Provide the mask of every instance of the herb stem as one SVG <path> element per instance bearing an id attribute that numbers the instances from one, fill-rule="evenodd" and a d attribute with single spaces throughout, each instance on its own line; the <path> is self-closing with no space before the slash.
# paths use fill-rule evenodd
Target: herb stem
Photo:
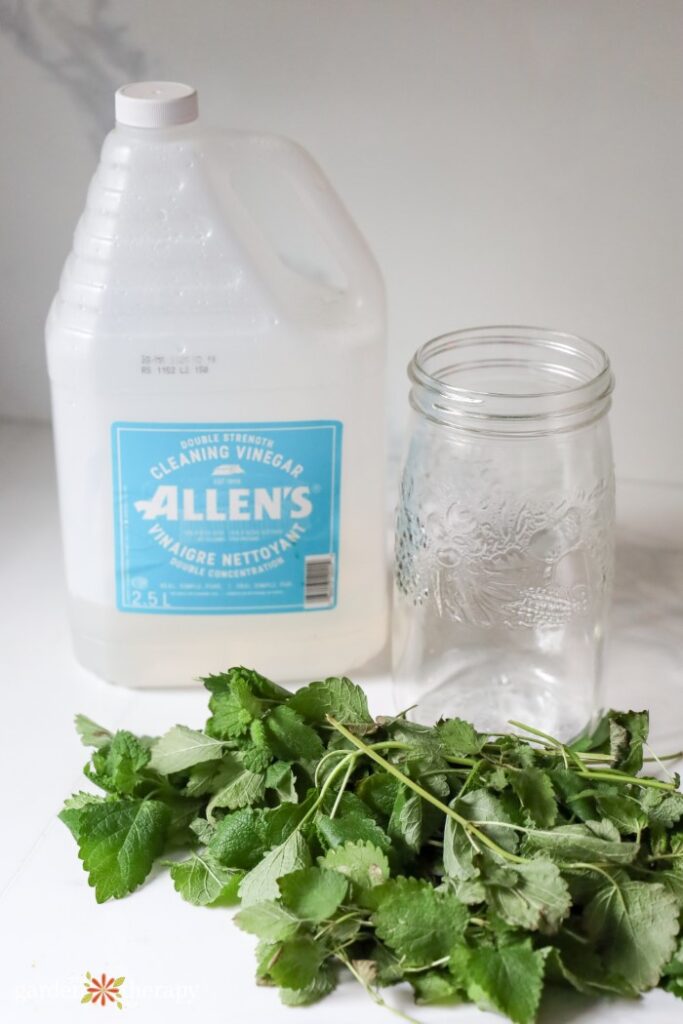
<path id="1" fill-rule="evenodd" d="M 363 753 L 379 764 L 388 772 L 425 800 L 430 803 L 460 825 L 468 836 L 476 838 L 500 857 L 516 863 L 524 863 L 527 858 L 520 857 L 502 848 L 485 833 L 440 800 L 402 772 L 397 767 L 377 753 L 373 748 L 354 735 L 333 717 L 328 715 L 327 719 L 331 725 Z"/>
<path id="2" fill-rule="evenodd" d="M 679 760 L 683 759 L 683 750 L 680 750 L 674 753 L 663 755 L 657 755 L 643 758 L 643 762 L 655 762 L 671 760 Z"/>
<path id="3" fill-rule="evenodd" d="M 593 771 L 582 766 L 581 770 L 578 774 L 585 778 L 623 784 L 628 784 L 659 789 L 668 792 L 676 792 L 676 787 L 671 783 L 663 782 L 659 780 L 648 777 L 640 777 L 632 776 L 616 771 Z"/>
<path id="4" fill-rule="evenodd" d="M 542 739 L 550 746 L 557 749 L 561 749 L 563 745 L 560 741 L 546 733 L 534 727 L 526 725 L 515 720 L 510 720 L 509 723 L 515 727 Z"/>
<path id="5" fill-rule="evenodd" d="M 596 864 L 593 864 L 585 862 L 574 862 L 563 865 L 566 870 L 580 869 L 593 871 L 599 873 L 604 876 L 611 885 L 616 889 L 618 887 L 613 877 L 601 867 Z"/>
<path id="6" fill-rule="evenodd" d="M 449 962 L 451 956 L 446 956 L 425 965 L 417 967 L 405 967 L 404 970 L 406 974 L 413 973 L 417 973 L 429 970 L 443 966 Z"/>
<path id="7" fill-rule="evenodd" d="M 356 758 L 350 758 L 347 769 L 336 796 L 334 803 L 330 812 L 330 819 L 334 818 L 338 809 L 342 796 L 345 790 L 352 772 L 354 770 Z"/>
<path id="8" fill-rule="evenodd" d="M 411 1024 L 421 1024 L 416 1019 L 406 1014 L 399 1009 L 386 1002 L 378 992 L 366 982 L 366 981 L 355 968 L 347 955 L 339 948 L 334 952 L 338 958 L 362 986 L 376 1005 L 388 1010 L 401 1019 Z"/>
<path id="9" fill-rule="evenodd" d="M 358 911 L 350 911 L 333 920 L 327 921 L 321 929 L 314 936 L 315 940 L 317 941 L 328 931 L 332 928 L 342 923 L 359 917 Z"/>
<path id="10" fill-rule="evenodd" d="M 338 775 L 347 768 L 349 762 L 352 762 L 357 759 L 358 755 L 355 751 L 347 751 L 345 757 L 332 769 L 322 785 L 319 794 L 317 798 L 298 824 L 296 830 L 299 830 L 307 820 L 315 814 L 321 805 L 328 790 Z"/>

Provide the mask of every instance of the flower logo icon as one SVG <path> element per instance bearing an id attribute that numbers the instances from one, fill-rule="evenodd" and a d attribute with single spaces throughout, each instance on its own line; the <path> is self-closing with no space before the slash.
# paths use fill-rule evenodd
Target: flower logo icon
<path id="1" fill-rule="evenodd" d="M 122 1009 L 122 1000 L 120 989 L 124 981 L 124 977 L 108 978 L 104 972 L 99 979 L 92 976 L 90 972 L 86 972 L 86 980 L 84 984 L 86 992 L 81 999 L 81 1003 L 90 1003 L 104 1006 L 114 1002 L 118 1009 Z"/>

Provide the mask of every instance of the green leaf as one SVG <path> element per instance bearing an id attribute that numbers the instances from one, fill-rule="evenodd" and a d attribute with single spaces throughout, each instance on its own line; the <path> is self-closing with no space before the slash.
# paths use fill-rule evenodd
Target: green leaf
<path id="1" fill-rule="evenodd" d="M 264 746 L 252 743 L 242 746 L 239 755 L 244 767 L 255 773 L 265 773 L 273 760 L 271 752 Z M 262 727 L 262 722 L 258 720 L 252 723 L 251 731 L 253 734 L 255 726 Z"/>
<path id="2" fill-rule="evenodd" d="M 239 928 L 262 939 L 275 942 L 290 938 L 296 933 L 300 924 L 296 917 L 277 902 L 269 900 L 243 908 L 232 918 Z"/>
<path id="3" fill-rule="evenodd" d="M 212 713 L 205 726 L 205 731 L 209 736 L 225 740 L 236 739 L 246 735 L 254 718 L 252 712 L 245 708 L 238 695 L 231 693 L 220 693 L 210 699 L 209 706 Z"/>
<path id="4" fill-rule="evenodd" d="M 680 999 L 683 999 L 683 977 L 668 977 L 662 980 L 661 987 L 668 993 L 675 996 Z"/>
<path id="5" fill-rule="evenodd" d="M 109 792 L 119 795 L 133 795 L 145 778 L 142 772 L 150 760 L 149 747 L 127 730 L 119 730 L 111 739 L 93 752 L 90 764 L 85 766 L 84 773 L 92 782 Z"/>
<path id="6" fill-rule="evenodd" d="M 626 712 L 609 711 L 608 715 L 610 734 L 610 751 L 613 767 L 622 771 L 635 774 L 641 770 L 643 763 L 643 744 L 647 741 L 649 730 L 649 715 L 647 711 L 636 712 L 632 711 Z"/>
<path id="7" fill-rule="evenodd" d="M 369 820 L 377 822 L 379 816 L 362 800 L 353 792 L 346 788 L 342 793 L 340 798 L 337 802 L 338 793 L 328 792 L 325 796 L 320 808 L 326 813 L 331 813 L 336 804 L 335 815 L 342 815 L 353 814 Z"/>
<path id="8" fill-rule="evenodd" d="M 398 780 L 387 772 L 378 771 L 361 780 L 356 790 L 358 796 L 375 812 L 387 818 L 391 816 L 400 784 Z"/>
<path id="9" fill-rule="evenodd" d="M 226 816 L 216 824 L 214 833 L 209 844 L 211 851 L 219 862 L 225 866 L 250 870 L 257 864 L 267 848 L 265 836 L 265 827 L 262 809 L 244 808 Z"/>
<path id="10" fill-rule="evenodd" d="M 183 788 L 183 795 L 193 797 L 212 795 L 221 790 L 237 773 L 235 765 L 235 756 L 231 753 L 227 753 L 220 761 L 212 760 L 192 766 L 189 770 L 187 783 Z M 239 766 L 237 770 L 241 770 Z"/>
<path id="11" fill-rule="evenodd" d="M 83 745 L 100 748 L 112 739 L 112 733 L 83 714 L 77 714 L 74 719 L 76 730 L 81 739 Z"/>
<path id="12" fill-rule="evenodd" d="M 474 856 L 475 850 L 464 828 L 452 818 L 448 816 L 444 830 L 443 861 L 444 871 L 447 877 L 463 881 L 473 879 L 480 873 L 474 862 Z"/>
<path id="13" fill-rule="evenodd" d="M 535 1021 L 541 997 L 547 950 L 533 951 L 530 941 L 502 946 L 498 949 L 482 947 L 470 951 L 467 962 L 468 982 L 468 995 L 478 1004 L 491 1007 L 510 1018 L 516 1024 L 531 1024 Z"/>
<path id="14" fill-rule="evenodd" d="M 378 847 L 368 841 L 347 842 L 340 846 L 328 850 L 324 857 L 319 858 L 319 865 L 344 875 L 361 891 L 372 889 L 389 879 L 389 864 L 386 854 Z"/>
<path id="15" fill-rule="evenodd" d="M 365 841 L 386 850 L 390 849 L 391 843 L 387 835 L 371 817 L 364 817 L 355 812 L 333 818 L 323 815 L 316 815 L 316 827 L 321 840 L 325 847 L 332 848 L 340 846 L 353 841 Z"/>
<path id="16" fill-rule="evenodd" d="M 511 785 L 517 795 L 528 818 L 532 823 L 542 828 L 551 826 L 555 823 L 557 816 L 557 803 L 552 784 L 546 772 L 534 767 L 527 767 L 518 772 L 512 772 L 509 777 Z"/>
<path id="17" fill-rule="evenodd" d="M 406 850 L 413 854 L 417 854 L 427 839 L 434 831 L 442 819 L 439 811 L 405 786 L 401 786 L 397 794 L 392 814 L 387 827 L 387 831 L 392 840 L 398 845 L 401 851 Z"/>
<path id="18" fill-rule="evenodd" d="M 313 866 L 300 869 L 281 877 L 278 882 L 283 905 L 287 908 L 298 918 L 318 923 L 331 918 L 346 896 L 348 885 L 347 880 L 340 874 L 335 871 Z"/>
<path id="19" fill-rule="evenodd" d="M 607 753 L 609 749 L 609 719 L 607 714 L 603 714 L 595 725 L 589 725 L 572 743 L 568 745 L 569 749 L 580 752 L 587 751 L 596 751 L 602 753 Z"/>
<path id="20" fill-rule="evenodd" d="M 62 809 L 58 815 L 59 819 L 67 826 L 77 841 L 80 833 L 83 810 L 92 805 L 104 802 L 104 797 L 89 793 L 83 792 L 79 792 L 66 799 Z"/>
<path id="21" fill-rule="evenodd" d="M 265 790 L 265 774 L 253 772 L 241 766 L 239 760 L 234 758 L 235 775 L 210 799 L 206 809 L 206 816 L 209 821 L 213 821 L 213 811 L 218 808 L 226 808 L 233 810 L 252 805 L 260 800 Z"/>
<path id="22" fill-rule="evenodd" d="M 415 994 L 415 1000 L 418 1005 L 452 1005 L 462 1002 L 462 997 L 459 989 L 453 978 L 446 971 L 430 971 L 414 975 L 409 979 Z"/>
<path id="23" fill-rule="evenodd" d="M 176 725 L 153 744 L 150 765 L 153 769 L 165 775 L 184 770 L 201 763 L 221 758 L 223 751 L 223 744 L 199 731 L 193 730 L 181 725 Z"/>
<path id="24" fill-rule="evenodd" d="M 677 792 L 667 793 L 650 789 L 642 794 L 642 806 L 647 815 L 649 823 L 654 826 L 670 828 L 678 822 L 683 814 L 683 793 Z"/>
<path id="25" fill-rule="evenodd" d="M 336 985 L 336 976 L 333 969 L 328 962 L 321 965 L 312 982 L 304 988 L 300 989 L 280 988 L 280 998 L 283 1004 L 291 1007 L 311 1005 L 332 992 Z"/>
<path id="26" fill-rule="evenodd" d="M 484 902 L 486 899 L 486 891 L 483 883 L 480 878 L 474 878 L 472 879 L 451 879 L 449 883 L 449 888 L 460 902 L 469 906 Z"/>
<path id="27" fill-rule="evenodd" d="M 132 795 L 141 779 L 140 772 L 150 763 L 150 753 L 148 748 L 133 734 L 125 730 L 118 730 L 111 741 L 94 754 L 92 759 L 98 774 L 118 793 L 124 795 Z"/>
<path id="28" fill-rule="evenodd" d="M 604 818 L 602 819 L 585 821 L 586 827 L 596 836 L 601 839 L 616 843 L 620 843 L 621 839 L 619 831 L 616 827 L 610 820 Z"/>
<path id="29" fill-rule="evenodd" d="M 453 718 L 438 724 L 437 728 L 439 737 L 447 753 L 456 757 L 464 757 L 479 754 L 488 739 L 487 735 L 477 732 L 470 723 L 458 718 Z"/>
<path id="30" fill-rule="evenodd" d="M 255 867 L 268 850 L 284 841 L 296 827 L 310 808 L 310 802 L 306 801 L 298 804 L 287 803 L 275 808 L 244 808 L 229 814 L 216 824 L 214 833 L 210 840 L 210 849 L 219 862 L 228 867 L 250 869 Z"/>
<path id="31" fill-rule="evenodd" d="M 455 943 L 461 939 L 468 922 L 468 911 L 452 894 L 437 892 L 431 883 L 411 878 L 399 878 L 385 883 L 381 891 L 381 901 L 373 917 L 378 937 L 408 963 L 413 966 L 423 966 L 448 955 Z"/>
<path id="32" fill-rule="evenodd" d="M 214 825 L 208 822 L 203 818 L 195 818 L 190 822 L 189 827 L 190 831 L 194 834 L 203 845 L 209 845 L 215 834 L 216 829 Z"/>
<path id="33" fill-rule="evenodd" d="M 236 667 L 223 674 L 204 678 L 204 685 L 213 693 L 208 704 L 212 714 L 206 724 L 206 732 L 212 736 L 224 739 L 238 738 L 246 734 L 255 721 L 259 719 L 270 704 L 281 702 L 289 696 L 288 692 L 252 670 Z"/>
<path id="34" fill-rule="evenodd" d="M 236 666 L 223 673 L 210 675 L 201 679 L 205 687 L 214 695 L 231 692 L 236 688 L 249 693 L 256 697 L 269 702 L 284 702 L 291 696 L 291 692 L 268 679 L 253 669 L 248 669 L 242 666 Z"/>
<path id="35" fill-rule="evenodd" d="M 236 739 L 248 732 L 253 723 L 261 717 L 266 706 L 263 694 L 274 685 L 262 676 L 248 669 L 232 669 L 220 676 L 208 676 L 204 681 L 204 685 L 210 690 L 209 709 L 212 713 L 206 725 L 206 730 L 210 736 L 215 736 L 220 739 Z"/>
<path id="36" fill-rule="evenodd" d="M 613 823 L 620 833 L 625 835 L 638 834 L 648 825 L 648 817 L 638 800 L 625 794 L 605 794 L 597 792 L 596 797 L 597 807 L 601 813 Z"/>
<path id="37" fill-rule="evenodd" d="M 408 749 L 401 754 L 402 767 L 408 776 L 418 781 L 435 795 L 443 799 L 450 798 L 450 789 L 445 772 L 450 771 L 450 765 L 444 757 L 443 748 L 435 729 L 400 720 L 390 726 L 389 733 L 392 739 L 406 745 Z"/>
<path id="38" fill-rule="evenodd" d="M 510 816 L 505 809 L 501 800 L 486 789 L 478 789 L 471 791 L 464 796 L 454 800 L 452 806 L 461 816 L 470 821 L 480 822 L 479 829 L 504 849 L 514 853 L 518 844 L 517 836 L 514 830 L 502 826 L 512 823 Z M 501 827 L 496 827 L 496 823 L 500 823 Z"/>
<path id="39" fill-rule="evenodd" d="M 540 930 L 548 935 L 557 932 L 564 918 L 569 914 L 571 903 L 569 890 L 557 866 L 550 860 L 541 857 L 514 866 L 515 879 L 513 885 L 505 886 L 493 884 L 487 890 L 490 905 L 508 924 L 531 931 Z"/>
<path id="40" fill-rule="evenodd" d="M 239 892 L 242 905 L 246 906 L 263 901 L 275 899 L 279 896 L 278 881 L 282 876 L 310 864 L 310 854 L 306 842 L 299 831 L 295 831 L 282 843 L 270 850 L 256 866 L 246 875 L 241 884 Z M 303 987 L 309 982 L 303 982 L 299 985 L 294 985 L 289 987 Z"/>
<path id="41" fill-rule="evenodd" d="M 208 851 L 200 853 L 192 853 L 188 859 L 172 864 L 170 874 L 176 890 L 187 902 L 200 906 L 207 906 L 219 901 L 223 904 L 236 901 L 238 888 L 243 876 L 242 872 L 226 868 L 219 864 Z"/>
<path id="42" fill-rule="evenodd" d="M 595 790 L 586 788 L 586 780 L 574 771 L 563 768 L 554 768 L 547 771 L 561 802 L 567 807 L 570 813 L 584 821 L 594 819 L 598 816 Z"/>
<path id="43" fill-rule="evenodd" d="M 296 781 L 291 765 L 285 762 L 277 761 L 267 767 L 265 781 L 266 789 L 274 790 L 281 802 L 298 802 L 298 794 L 296 788 Z"/>
<path id="44" fill-rule="evenodd" d="M 194 836 L 191 826 L 201 809 L 202 801 L 195 798 L 188 798 L 172 792 L 163 792 L 163 801 L 170 813 L 166 847 L 172 849 L 185 848 L 189 845 L 194 845 Z"/>
<path id="45" fill-rule="evenodd" d="M 282 988 L 300 990 L 312 985 L 316 978 L 319 969 L 326 955 L 324 947 L 313 939 L 308 937 L 295 937 L 281 943 L 277 953 L 270 962 L 269 972 L 271 979 Z"/>
<path id="46" fill-rule="evenodd" d="M 664 969 L 661 985 L 667 992 L 679 998 L 683 999 L 683 934 L 679 940 L 677 949 L 672 958 Z"/>
<path id="47" fill-rule="evenodd" d="M 263 939 L 257 943 L 255 952 L 256 960 L 256 972 L 257 984 L 270 984 L 268 976 L 271 963 L 278 954 L 279 950 L 279 943 Z"/>
<path id="48" fill-rule="evenodd" d="M 663 885 L 668 892 L 673 896 L 676 901 L 680 911 L 683 911 L 683 871 L 675 868 L 671 870 L 661 870 L 657 871 L 656 876 L 653 880 Z"/>
<path id="49" fill-rule="evenodd" d="M 362 689 L 345 677 L 331 677 L 323 681 L 314 682 L 296 692 L 289 700 L 289 706 L 305 719 L 318 725 L 327 725 L 327 715 L 331 716 L 357 734 L 362 734 L 374 728 L 374 724 L 368 709 L 367 699 Z"/>
<path id="50" fill-rule="evenodd" d="M 616 881 L 601 888 L 584 910 L 585 929 L 594 942 L 608 970 L 623 975 L 641 991 L 656 985 L 666 964 L 674 952 L 678 930 L 678 909 L 675 897 L 660 884 L 629 880 Z"/>
<path id="51" fill-rule="evenodd" d="M 275 757 L 283 761 L 307 761 L 320 759 L 323 752 L 322 742 L 315 730 L 305 724 L 303 720 L 291 707 L 280 705 L 271 711 L 263 720 L 265 740 Z"/>
<path id="52" fill-rule="evenodd" d="M 607 973 L 604 965 L 584 936 L 577 936 L 569 930 L 564 930 L 554 939 L 555 945 L 550 951 L 547 963 L 547 981 L 552 982 L 562 981 L 581 993 L 589 995 L 616 995 L 632 998 L 638 995 L 638 990 L 623 975 Z"/>
<path id="53" fill-rule="evenodd" d="M 79 855 L 89 876 L 89 884 L 95 888 L 97 902 L 103 902 L 110 898 L 120 898 L 138 887 L 149 873 L 154 861 L 163 851 L 171 813 L 162 802 L 151 800 L 115 800 L 93 805 L 83 809 L 79 834 Z"/>
<path id="54" fill-rule="evenodd" d="M 463 944 L 456 944 L 451 951 L 448 962 L 448 969 L 458 989 L 466 993 L 468 988 L 469 960 L 471 951 L 470 947 Z"/>
<path id="55" fill-rule="evenodd" d="M 606 861 L 614 864 L 627 865 L 633 862 L 639 851 L 639 844 L 605 839 L 597 835 L 587 824 L 563 825 L 547 830 L 536 830 L 528 834 L 525 841 L 525 848 L 530 851 L 541 851 L 557 861 L 581 861 L 595 863 Z"/>
<path id="56" fill-rule="evenodd" d="M 312 789 L 303 801 L 298 804 L 286 803 L 274 808 L 269 808 L 263 811 L 264 834 L 267 845 L 267 849 L 278 844 L 288 837 L 310 811 L 317 793 Z"/>

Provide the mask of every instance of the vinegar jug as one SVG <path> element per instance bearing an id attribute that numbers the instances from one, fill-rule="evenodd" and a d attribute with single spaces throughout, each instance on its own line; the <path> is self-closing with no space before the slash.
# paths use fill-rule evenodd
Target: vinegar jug
<path id="1" fill-rule="evenodd" d="M 386 630 L 384 451 L 384 294 L 380 274 L 367 246 L 319 168 L 301 147 L 280 137 L 207 131 L 198 120 L 196 91 L 179 83 L 153 82 L 124 86 L 116 94 L 116 126 L 107 136 L 47 322 L 46 333 L 70 622 L 77 656 L 83 665 L 108 681 L 130 686 L 178 686 L 233 664 L 244 664 L 280 681 L 302 681 L 352 670 L 383 648 Z"/>

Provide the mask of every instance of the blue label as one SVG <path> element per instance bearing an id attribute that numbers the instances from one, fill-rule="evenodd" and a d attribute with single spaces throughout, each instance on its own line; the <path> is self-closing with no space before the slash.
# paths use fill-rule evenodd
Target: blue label
<path id="1" fill-rule="evenodd" d="M 186 424 L 114 423 L 112 431 L 117 607 L 126 612 L 193 614 L 270 613 L 332 609 L 336 603 L 339 542 L 339 508 L 342 426 L 337 420 L 272 423 Z"/>

